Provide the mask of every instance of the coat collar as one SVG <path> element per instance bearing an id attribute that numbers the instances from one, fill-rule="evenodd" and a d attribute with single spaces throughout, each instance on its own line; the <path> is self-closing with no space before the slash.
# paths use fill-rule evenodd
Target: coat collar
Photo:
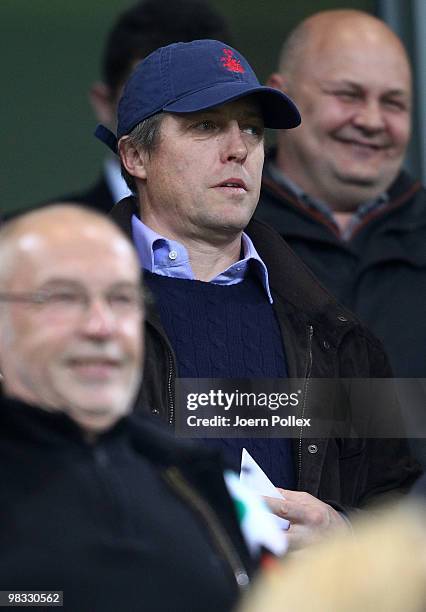
<path id="1" fill-rule="evenodd" d="M 273 228 L 258 220 L 251 220 L 245 231 L 253 242 L 260 256 L 267 266 L 270 284 L 273 297 L 277 296 L 288 312 L 291 317 L 295 312 L 316 327 L 322 328 L 332 343 L 337 345 L 351 327 L 360 325 L 359 321 L 351 312 L 340 306 L 333 296 L 318 282 L 312 273 L 286 242 Z M 127 235 L 132 240 L 132 234 L 131 219 L 133 214 L 139 216 L 139 209 L 136 197 L 129 197 L 122 200 L 114 206 L 110 214 L 113 219 Z"/>

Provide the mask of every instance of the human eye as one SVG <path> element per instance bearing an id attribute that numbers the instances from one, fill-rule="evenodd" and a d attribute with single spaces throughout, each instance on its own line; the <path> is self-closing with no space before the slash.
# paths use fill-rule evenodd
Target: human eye
<path id="1" fill-rule="evenodd" d="M 54 288 L 52 289 L 41 290 L 35 294 L 35 303 L 39 305 L 48 315 L 55 316 L 61 316 L 74 315 L 80 312 L 82 308 L 87 301 L 87 296 L 82 292 L 72 288 Z"/>
<path id="2" fill-rule="evenodd" d="M 388 98 L 383 101 L 383 103 L 385 107 L 395 111 L 403 111 L 407 110 L 407 105 L 404 100 L 395 98 Z"/>
<path id="3" fill-rule="evenodd" d="M 354 90 L 344 89 L 339 89 L 334 92 L 336 97 L 341 100 L 345 102 L 350 102 L 359 99 L 359 93 Z"/>
<path id="4" fill-rule="evenodd" d="M 126 311 L 139 309 L 142 303 L 141 293 L 138 289 L 134 288 L 123 288 L 114 290 L 108 293 L 107 300 L 111 308 L 118 310 Z"/>
<path id="5" fill-rule="evenodd" d="M 203 120 L 196 122 L 198 123 L 193 124 L 193 128 L 199 131 L 214 131 L 218 127 L 216 122 L 210 119 L 203 119 Z"/>
<path id="6" fill-rule="evenodd" d="M 264 133 L 264 129 L 263 125 L 249 123 L 251 124 L 242 125 L 241 129 L 244 133 L 248 134 L 257 138 L 262 138 Z"/>
<path id="7" fill-rule="evenodd" d="M 40 302 L 48 305 L 57 306 L 65 305 L 66 306 L 71 306 L 80 304 L 82 300 L 82 293 L 72 289 L 64 288 L 62 289 L 57 289 L 40 292 Z"/>

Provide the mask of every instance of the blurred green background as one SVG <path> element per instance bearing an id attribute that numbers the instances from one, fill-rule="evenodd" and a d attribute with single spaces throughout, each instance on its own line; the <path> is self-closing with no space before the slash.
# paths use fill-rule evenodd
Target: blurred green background
<path id="1" fill-rule="evenodd" d="M 134 0 L 0 0 L 0 31 L 3 50 L 1 112 L 3 143 L 3 160 L 1 166 L 1 190 L 0 211 L 6 211 L 26 207 L 62 194 L 85 187 L 95 180 L 104 154 L 104 146 L 92 136 L 96 123 L 88 103 L 87 92 L 93 80 L 99 78 L 99 60 L 104 39 L 116 15 L 132 4 Z M 287 32 L 302 18 L 321 9 L 349 7 L 373 11 L 375 2 L 364 0 L 341 2 L 323 0 L 287 2 L 283 0 L 245 0 L 240 2 L 225 0 L 211 0 L 213 4 L 228 18 L 234 37 L 235 45 L 249 60 L 263 81 L 274 68 L 281 44 Z"/>

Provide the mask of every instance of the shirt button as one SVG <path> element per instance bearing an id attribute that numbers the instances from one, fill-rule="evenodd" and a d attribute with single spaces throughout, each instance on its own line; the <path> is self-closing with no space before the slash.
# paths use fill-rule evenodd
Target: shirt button
<path id="1" fill-rule="evenodd" d="M 243 571 L 239 571 L 236 575 L 236 579 L 239 586 L 246 586 L 250 583 L 248 575 Z"/>
<path id="2" fill-rule="evenodd" d="M 316 454 L 318 451 L 318 446 L 314 444 L 312 444 L 308 446 L 308 452 L 311 454 Z"/>
<path id="3" fill-rule="evenodd" d="M 168 256 L 170 260 L 175 260 L 177 257 L 177 251 L 173 250 L 170 251 Z"/>
<path id="4" fill-rule="evenodd" d="M 152 414 L 155 415 L 159 415 L 159 410 L 157 408 L 153 408 L 155 409 L 152 409 Z"/>

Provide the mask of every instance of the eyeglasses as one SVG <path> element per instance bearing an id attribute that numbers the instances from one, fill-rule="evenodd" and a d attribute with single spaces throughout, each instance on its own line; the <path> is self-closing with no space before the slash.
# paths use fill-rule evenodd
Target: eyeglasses
<path id="1" fill-rule="evenodd" d="M 89 308 L 96 296 L 90 295 L 84 288 L 62 288 L 60 289 L 42 290 L 34 292 L 6 293 L 0 293 L 0 302 L 32 304 L 42 309 L 52 316 L 71 317 L 83 315 Z M 112 288 L 101 295 L 102 300 L 116 317 L 136 314 L 142 312 L 144 300 L 140 287 L 128 287 Z"/>

